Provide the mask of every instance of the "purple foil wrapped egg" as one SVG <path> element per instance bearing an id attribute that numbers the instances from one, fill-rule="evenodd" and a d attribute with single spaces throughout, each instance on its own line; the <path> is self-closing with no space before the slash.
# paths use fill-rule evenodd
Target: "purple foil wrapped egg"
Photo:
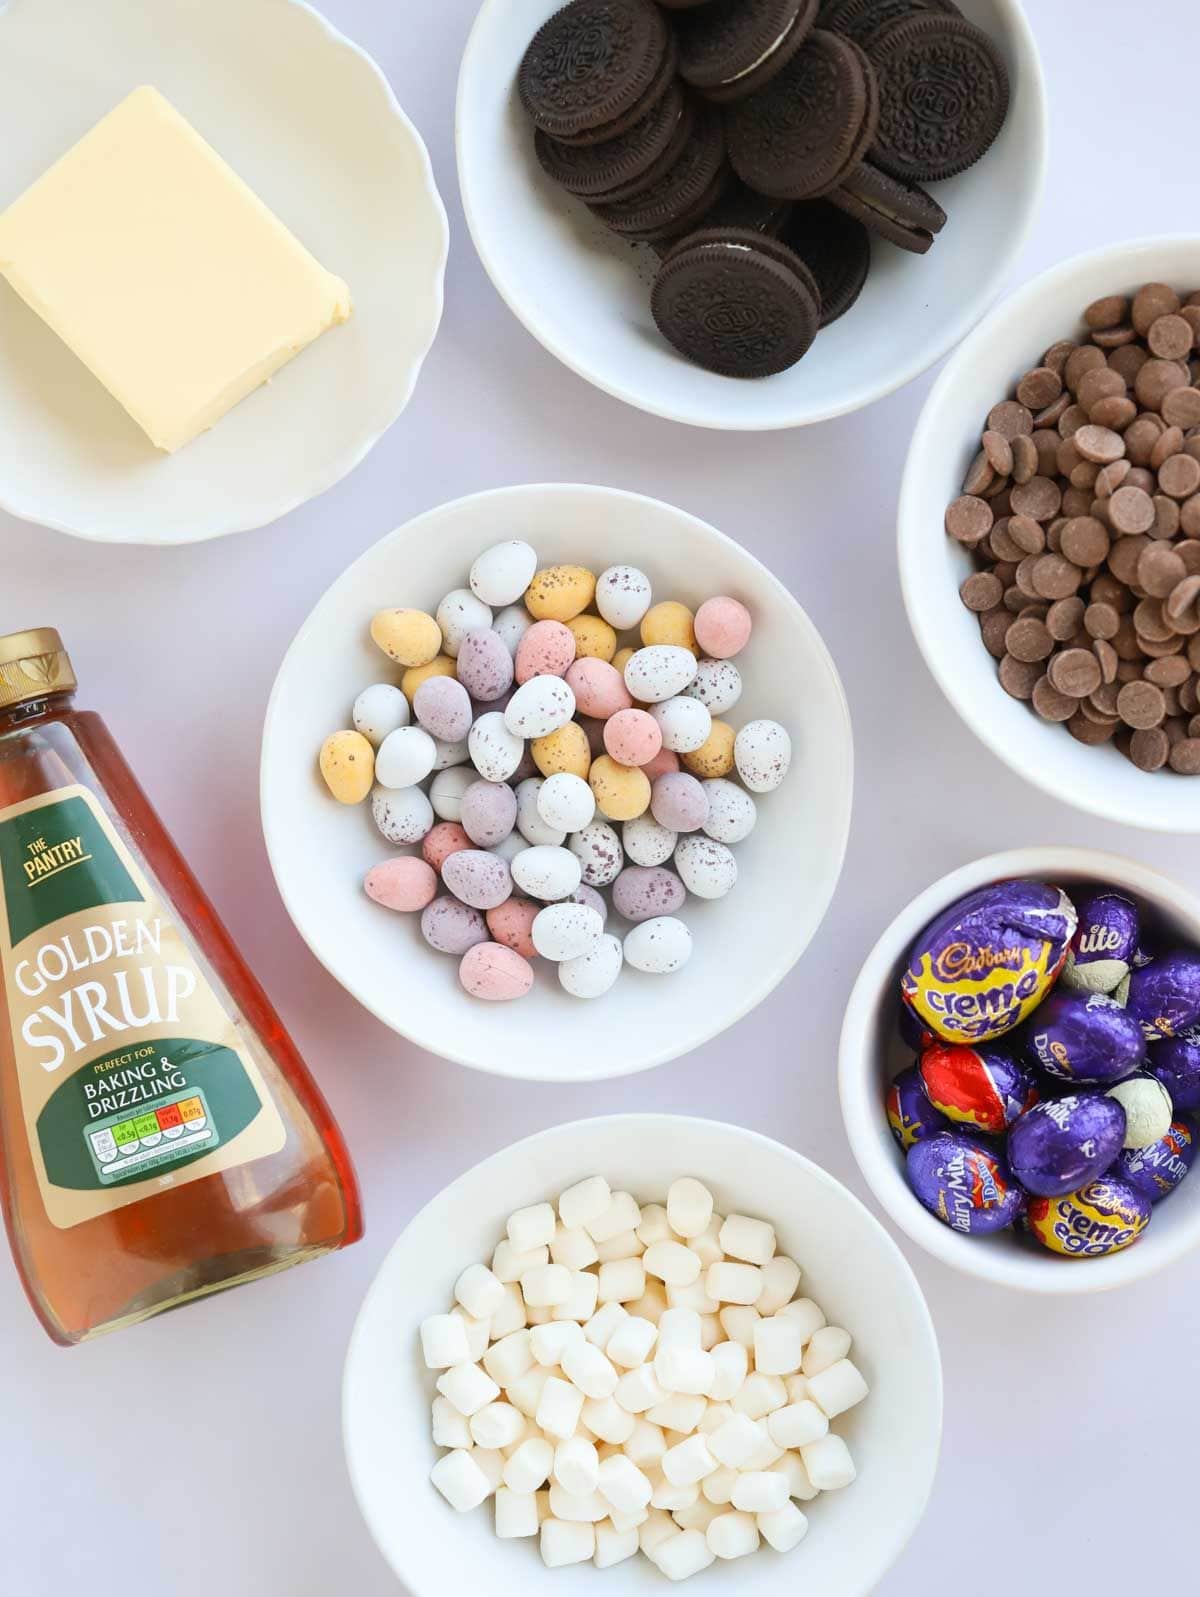
<path id="1" fill-rule="evenodd" d="M 1153 1205 L 1169 1194 L 1181 1183 L 1192 1167 L 1200 1150 L 1200 1143 L 1195 1125 L 1189 1119 L 1177 1117 L 1164 1137 L 1144 1148 L 1124 1150 L 1119 1156 L 1113 1171 L 1131 1185 Z"/>
<path id="2" fill-rule="evenodd" d="M 1118 1101 L 1102 1094 L 1071 1095 L 1039 1103 L 1017 1121 L 1008 1135 L 1007 1157 L 1014 1175 L 1029 1192 L 1044 1197 L 1057 1197 L 1073 1192 L 1104 1173 L 1120 1155 L 1126 1128 L 1125 1112 Z"/>
<path id="3" fill-rule="evenodd" d="M 891 1130 L 900 1148 L 906 1152 L 918 1142 L 951 1129 L 946 1119 L 931 1105 L 925 1091 L 918 1067 L 915 1063 L 893 1080 L 886 1095 L 886 1112 Z"/>
<path id="4" fill-rule="evenodd" d="M 978 889 L 951 905 L 917 938 L 901 981 L 901 995 L 926 1025 L 945 1041 L 971 1044 L 989 1041 L 1012 1030 L 1043 1000 L 1064 965 L 1077 922 L 1075 908 L 1060 888 L 1031 881 L 1009 881 Z"/>
<path id="5" fill-rule="evenodd" d="M 1200 1027 L 1195 1027 L 1171 1039 L 1165 1039 L 1152 1044 L 1148 1051 L 1147 1069 L 1167 1090 L 1176 1109 L 1187 1111 L 1200 1111 Z"/>
<path id="6" fill-rule="evenodd" d="M 1158 958 L 1144 968 L 1134 971 L 1130 980 L 1127 1004 L 1128 1012 L 1140 1022 L 1148 1040 L 1177 1037 L 1200 1021 L 1200 954 L 1189 951 L 1177 951 Z"/>
<path id="7" fill-rule="evenodd" d="M 927 1097 L 934 1108 L 952 1122 L 987 1135 L 1000 1135 L 1037 1101 L 1037 1093 L 1031 1073 L 1009 1056 L 992 1047 L 973 1048 L 936 1043 L 923 1051 L 918 1068 Z"/>
<path id="8" fill-rule="evenodd" d="M 1151 1218 L 1151 1203 L 1130 1183 L 1112 1173 L 1093 1180 L 1074 1192 L 1056 1197 L 1036 1196 L 1030 1199 L 1028 1209 L 1028 1229 L 1040 1243 L 1054 1253 L 1071 1258 L 1097 1258 L 1120 1251 L 1136 1242 Z"/>
<path id="9" fill-rule="evenodd" d="M 1076 899 L 1079 922 L 1061 978 L 1061 986 L 1076 992 L 1109 994 L 1119 987 L 1131 970 L 1137 949 L 1140 932 L 1139 912 L 1132 900 L 1119 893 L 1108 891 L 1090 894 Z"/>
<path id="10" fill-rule="evenodd" d="M 906 1046 L 918 1054 L 934 1040 L 933 1034 L 907 1003 L 902 1001 L 899 1006 L 897 1023 L 899 1035 Z"/>
<path id="11" fill-rule="evenodd" d="M 1057 990 L 1041 1005 L 1026 1031 L 1026 1044 L 1031 1060 L 1049 1075 L 1068 1082 L 1113 1084 L 1126 1078 L 1143 1065 L 1147 1051 L 1140 1024 L 1112 1000 L 1101 995 L 1084 996 Z"/>
<path id="12" fill-rule="evenodd" d="M 952 1130 L 915 1143 L 907 1155 L 907 1175 L 911 1188 L 924 1207 L 942 1222 L 963 1235 L 987 1235 L 1012 1225 L 1021 1213 L 1027 1200 L 1001 1155 L 973 1139 Z"/>

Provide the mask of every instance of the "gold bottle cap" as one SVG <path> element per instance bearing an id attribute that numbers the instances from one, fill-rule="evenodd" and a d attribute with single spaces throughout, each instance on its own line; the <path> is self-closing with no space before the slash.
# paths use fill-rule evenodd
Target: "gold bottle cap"
<path id="1" fill-rule="evenodd" d="M 57 629 L 38 628 L 0 636 L 0 709 L 53 694 L 73 692 L 77 686 L 76 676 Z"/>

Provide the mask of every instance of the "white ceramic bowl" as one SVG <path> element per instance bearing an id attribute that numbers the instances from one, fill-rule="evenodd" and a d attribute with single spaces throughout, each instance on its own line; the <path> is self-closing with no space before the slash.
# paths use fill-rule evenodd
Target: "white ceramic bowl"
<path id="1" fill-rule="evenodd" d="M 958 587 L 975 566 L 971 555 L 944 532 L 945 509 L 960 493 L 986 415 L 1053 342 L 1077 332 L 1083 307 L 1104 294 L 1131 291 L 1150 280 L 1166 280 L 1193 291 L 1200 286 L 1200 235 L 1127 242 L 1072 259 L 1035 279 L 999 306 L 954 353 L 929 395 L 912 439 L 899 504 L 899 562 L 904 598 L 915 637 L 939 686 L 971 730 L 1012 769 L 1057 799 L 1103 818 L 1151 830 L 1200 833 L 1200 805 L 1194 782 L 1169 772 L 1143 773 L 1110 745 L 1090 748 L 1076 742 L 1060 725 L 1044 722 L 1025 704 L 1010 697 L 999 684 L 995 661 L 982 645 L 975 617 L 960 603 Z"/>
<path id="2" fill-rule="evenodd" d="M 813 624 L 783 585 L 748 553 L 704 522 L 661 502 L 607 488 L 551 484 L 497 490 L 450 503 L 419 517 L 376 544 L 334 583 L 303 626 L 282 665 L 268 710 L 262 758 L 262 818 L 272 866 L 287 909 L 312 950 L 338 980 L 387 1025 L 426 1048 L 481 1070 L 527 1078 L 574 1081 L 627 1074 L 683 1054 L 732 1024 L 767 996 L 800 957 L 824 916 L 840 873 L 852 806 L 852 741 L 848 707 L 832 660 Z M 740 662 L 745 692 L 729 718 L 736 724 L 764 715 L 788 725 L 794 744 L 793 769 L 782 788 L 760 800 L 756 830 L 737 850 L 740 879 L 734 895 L 720 902 L 689 901 L 683 917 L 695 928 L 695 952 L 683 972 L 659 979 L 628 969 L 592 1012 L 561 990 L 551 967 L 541 963 L 533 992 L 515 1004 L 488 1004 L 466 997 L 457 982 L 457 960 L 432 952 L 421 939 L 416 917 L 397 917 L 369 901 L 360 887 L 365 871 L 393 852 L 376 831 L 367 806 L 352 813 L 332 802 L 317 773 L 316 753 L 328 733 L 346 725 L 356 693 L 391 673 L 367 634 L 368 619 L 385 604 L 435 608 L 445 592 L 463 585 L 475 556 L 497 540 L 527 538 L 544 562 L 583 561 L 595 570 L 630 561 L 648 572 L 657 595 L 693 603 L 722 592 L 741 599 L 753 612 L 756 634 Z"/>
<path id="3" fill-rule="evenodd" d="M 585 208 L 546 179 L 534 155 L 532 131 L 514 89 L 519 63 L 537 28 L 558 8 L 562 0 L 484 0 L 466 50 L 459 81 L 457 127 L 459 175 L 466 215 L 478 252 L 497 289 L 529 331 L 567 366 L 603 390 L 639 408 L 678 421 L 714 428 L 757 431 L 804 425 L 861 408 L 918 376 L 958 342 L 998 295 L 1017 257 L 1039 204 L 1046 162 L 1047 120 L 1044 85 L 1033 36 L 1018 0 L 962 0 L 962 10 L 994 37 L 1008 61 L 1014 95 L 1005 127 L 981 165 L 934 190 L 951 218 L 931 252 L 922 259 L 877 242 L 869 281 L 854 310 L 820 335 L 810 352 L 792 370 L 759 382 L 741 382 L 707 372 L 687 362 L 659 335 L 650 313 L 650 288 L 658 261 L 649 249 L 617 241 Z"/>
<path id="4" fill-rule="evenodd" d="M 842 1111 L 849 1140 L 861 1170 L 885 1213 L 915 1241 L 943 1262 L 986 1281 L 1044 1294 L 1076 1294 L 1108 1290 L 1152 1275 L 1200 1245 L 1200 1178 L 1188 1181 L 1155 1208 L 1150 1226 L 1136 1243 L 1121 1253 L 1094 1260 L 1064 1259 L 1009 1231 L 984 1238 L 962 1237 L 922 1208 L 906 1182 L 904 1157 L 891 1134 L 884 1107 L 887 1085 L 913 1058 L 896 1032 L 900 977 L 914 939 L 932 919 L 965 894 L 989 883 L 1020 877 L 1051 881 L 1069 890 L 1079 884 L 1112 886 L 1126 891 L 1147 910 L 1150 923 L 1181 942 L 1200 947 L 1200 898 L 1158 873 L 1122 856 L 1086 849 L 1051 847 L 1014 850 L 977 860 L 942 878 L 913 900 L 887 927 L 863 966 L 849 1000 L 841 1037 L 839 1075 Z"/>
<path id="5" fill-rule="evenodd" d="M 0 4 L 0 210 L 120 100 L 142 83 L 158 87 L 328 268 L 348 281 L 356 306 L 351 320 L 322 338 L 201 437 L 173 456 L 161 455 L 116 402 L 30 309 L 0 279 L 0 506 L 25 519 L 98 542 L 180 544 L 265 525 L 329 488 L 355 467 L 405 407 L 440 321 L 449 229 L 425 148 L 375 63 L 301 0 L 49 0 Z"/>
<path id="6" fill-rule="evenodd" d="M 851 1487 L 805 1505 L 811 1527 L 803 1545 L 783 1559 L 765 1549 L 728 1570 L 715 1564 L 687 1589 L 767 1597 L 797 1589 L 830 1597 L 865 1597 L 900 1554 L 923 1513 L 935 1474 L 941 1427 L 941 1369 L 934 1329 L 918 1283 L 897 1247 L 859 1201 L 824 1171 L 791 1149 L 737 1126 L 663 1115 L 633 1115 L 587 1120 L 544 1131 L 482 1162 L 440 1194 L 412 1221 L 387 1255 L 359 1314 L 347 1357 L 343 1390 L 343 1429 L 348 1465 L 357 1499 L 375 1541 L 412 1596 L 525 1590 L 568 1597 L 610 1588 L 628 1597 L 664 1591 L 663 1577 L 642 1557 L 626 1562 L 615 1576 L 599 1580 L 590 1565 L 547 1571 L 532 1544 L 499 1543 L 493 1534 L 491 1505 L 459 1517 L 437 1497 L 427 1478 L 437 1454 L 428 1437 L 433 1380 L 420 1359 L 416 1328 L 426 1315 L 447 1310 L 457 1274 L 471 1262 L 489 1258 L 514 1208 L 549 1199 L 575 1181 L 598 1172 L 643 1202 L 661 1201 L 676 1176 L 694 1174 L 711 1187 L 720 1213 L 749 1213 L 775 1223 L 781 1249 L 802 1264 L 805 1289 L 855 1338 L 854 1356 L 871 1386 L 869 1398 L 836 1425 L 853 1452 L 859 1477 Z"/>

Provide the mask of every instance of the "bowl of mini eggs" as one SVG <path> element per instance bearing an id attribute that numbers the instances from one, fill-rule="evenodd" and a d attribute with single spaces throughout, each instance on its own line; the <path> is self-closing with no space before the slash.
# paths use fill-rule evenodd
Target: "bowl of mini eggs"
<path id="1" fill-rule="evenodd" d="M 454 1182 L 411 1221 L 384 1261 L 358 1317 L 345 1364 L 342 1431 L 354 1494 L 380 1550 L 413 1597 L 446 1591 L 544 1589 L 568 1596 L 608 1586 L 634 1597 L 695 1576 L 706 1591 L 723 1579 L 743 1597 L 768 1597 L 794 1581 L 824 1597 L 866 1597 L 903 1549 L 925 1510 L 938 1460 L 942 1404 L 941 1364 L 932 1322 L 914 1274 L 881 1225 L 832 1177 L 794 1151 L 741 1127 L 670 1115 L 620 1115 L 557 1126 L 499 1152 Z"/>
<path id="2" fill-rule="evenodd" d="M 261 767 L 264 832 L 280 892 L 302 936 L 335 977 L 386 1024 L 425 1048 L 479 1069 L 533 1079 L 582 1080 L 627 1074 L 689 1051 L 745 1015 L 783 979 L 816 932 L 839 877 L 851 811 L 852 743 L 848 708 L 834 665 L 815 627 L 785 587 L 738 545 L 698 519 L 658 501 L 595 486 L 543 485 L 500 490 L 442 506 L 389 535 L 349 568 L 319 603 L 285 657 L 268 710 Z M 599 1003 L 601 1024 L 581 1024 L 584 1004 Z"/>

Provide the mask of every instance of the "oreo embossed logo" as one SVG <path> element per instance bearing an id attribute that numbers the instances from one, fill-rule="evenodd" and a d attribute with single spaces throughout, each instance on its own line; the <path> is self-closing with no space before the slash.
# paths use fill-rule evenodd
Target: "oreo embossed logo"
<path id="1" fill-rule="evenodd" d="M 702 319 L 705 331 L 714 337 L 731 337 L 753 332 L 760 326 L 760 316 L 756 308 L 744 302 L 725 300 L 714 305 L 706 311 Z"/>
<path id="2" fill-rule="evenodd" d="M 907 85 L 904 94 L 906 106 L 918 120 L 951 126 L 961 120 L 965 107 L 963 85 L 956 75 L 947 69 L 933 65 Z"/>

